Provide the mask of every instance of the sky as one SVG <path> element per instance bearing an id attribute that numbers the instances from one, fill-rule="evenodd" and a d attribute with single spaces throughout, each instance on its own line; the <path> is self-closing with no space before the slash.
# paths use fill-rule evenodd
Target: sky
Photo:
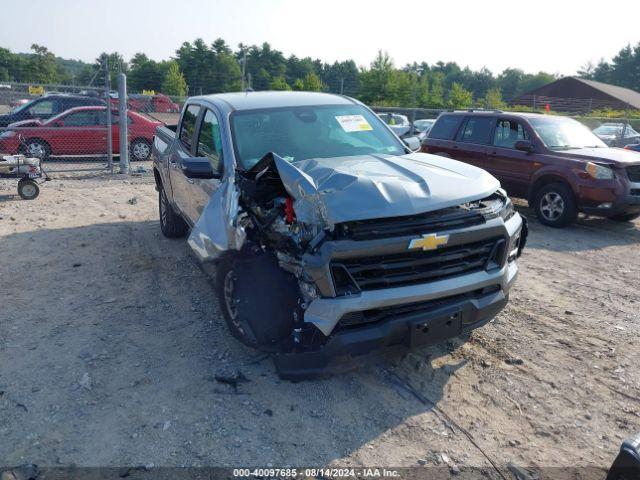
<path id="1" fill-rule="evenodd" d="M 501 0 L 397 1 L 385 0 L 123 0 L 2 0 L 1 12 L 0 46 L 16 52 L 27 52 L 33 42 L 44 45 L 58 56 L 92 61 L 102 52 L 118 51 L 128 60 L 135 52 L 142 52 L 155 60 L 168 59 L 182 43 L 201 37 L 208 43 L 221 36 L 235 49 L 238 43 L 260 44 L 266 41 L 286 55 L 309 56 L 328 62 L 353 58 L 359 66 L 368 66 L 378 50 L 388 51 L 398 67 L 414 61 L 421 62 L 452 61 L 476 69 L 486 67 L 497 73 L 508 67 L 520 68 L 527 72 L 544 71 L 566 75 L 573 74 L 588 61 L 608 60 L 627 44 L 637 45 L 640 40 L 640 0 L 619 0 L 611 4 L 602 1 L 550 0 L 511 1 Z"/>

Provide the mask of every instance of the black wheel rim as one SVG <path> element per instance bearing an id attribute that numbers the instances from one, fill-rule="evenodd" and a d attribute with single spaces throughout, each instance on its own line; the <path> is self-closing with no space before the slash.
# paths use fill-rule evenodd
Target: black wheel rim
<path id="1" fill-rule="evenodd" d="M 240 326 L 238 322 L 238 313 L 236 293 L 236 279 L 234 270 L 229 270 L 224 277 L 223 288 L 223 293 L 225 305 L 230 318 L 236 327 L 240 330 Z"/>

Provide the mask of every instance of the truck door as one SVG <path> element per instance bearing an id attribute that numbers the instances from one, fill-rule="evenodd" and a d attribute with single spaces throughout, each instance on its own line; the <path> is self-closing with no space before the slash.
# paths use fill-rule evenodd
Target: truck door
<path id="1" fill-rule="evenodd" d="M 210 162 L 215 172 L 221 172 L 222 160 L 222 151 L 220 145 L 220 131 L 218 119 L 212 110 L 202 108 L 197 105 L 191 105 L 185 110 L 178 133 L 178 140 L 169 158 L 169 172 L 174 202 L 177 207 L 192 225 L 198 220 L 211 195 L 219 185 L 220 179 L 195 179 L 186 177 L 182 170 L 182 161 L 189 158 L 200 157 L 206 157 Z"/>
<path id="2" fill-rule="evenodd" d="M 531 135 L 526 126 L 521 122 L 511 119 L 498 118 L 493 137 L 492 145 L 489 149 L 487 157 L 487 169 L 500 181 L 502 186 L 511 196 L 526 197 L 530 179 L 534 169 L 534 162 L 535 154 L 515 149 L 515 143 L 520 140 L 531 141 Z"/>

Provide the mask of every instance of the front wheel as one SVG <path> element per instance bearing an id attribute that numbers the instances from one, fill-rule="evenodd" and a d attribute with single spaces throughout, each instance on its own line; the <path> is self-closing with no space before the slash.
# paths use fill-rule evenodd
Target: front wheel
<path id="1" fill-rule="evenodd" d="M 217 264 L 216 287 L 222 311 L 231 334 L 247 346 L 270 352 L 277 351 L 291 336 L 295 323 L 296 316 L 301 316 L 298 305 L 299 288 L 295 277 L 280 268 L 274 255 L 261 253 L 256 255 L 235 255 L 224 258 Z"/>
<path id="2" fill-rule="evenodd" d="M 534 206 L 538 219 L 545 225 L 558 228 L 566 226 L 574 222 L 578 215 L 578 211 L 573 193 L 568 185 L 561 183 L 554 183 L 543 186 L 536 192 Z"/>
<path id="3" fill-rule="evenodd" d="M 50 156 L 51 152 L 50 146 L 45 142 L 41 140 L 37 139 L 31 139 L 26 141 L 21 151 L 28 157 L 35 158 L 42 160 L 46 160 Z"/>
<path id="4" fill-rule="evenodd" d="M 171 205 L 162 186 L 159 187 L 159 213 L 161 230 L 164 236 L 168 238 L 177 238 L 184 237 L 188 231 L 188 227 L 186 223 L 175 211 Z"/>
<path id="5" fill-rule="evenodd" d="M 38 184 L 34 181 L 29 179 L 21 179 L 18 184 L 18 193 L 21 198 L 25 200 L 32 200 L 38 197 L 39 193 L 39 188 Z"/>

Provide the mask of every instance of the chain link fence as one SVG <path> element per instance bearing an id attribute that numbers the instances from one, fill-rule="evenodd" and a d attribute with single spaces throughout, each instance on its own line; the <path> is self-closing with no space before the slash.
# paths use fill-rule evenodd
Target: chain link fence
<path id="1" fill-rule="evenodd" d="M 119 172 L 117 161 L 121 148 L 120 133 L 119 94 L 111 85 L 111 77 L 107 68 L 97 71 L 90 85 L 42 85 L 22 83 L 5 83 L 0 86 L 0 155 L 22 154 L 42 159 L 48 172 L 87 171 Z M 631 109 L 614 111 L 602 108 L 594 101 L 559 98 L 537 97 L 531 105 L 514 105 L 503 109 L 507 111 L 526 111 L 569 116 L 581 122 L 613 148 L 640 143 L 640 111 Z M 173 97 L 154 91 L 127 94 L 127 140 L 125 147 L 134 170 L 144 170 L 149 167 L 143 163 L 149 161 L 156 127 L 162 124 L 176 125 L 185 98 Z M 439 109 L 374 106 L 373 110 L 401 136 L 417 135 L 424 137 L 439 114 L 449 110 Z M 340 82 L 333 86 L 347 93 L 352 84 Z M 195 89 L 190 87 L 190 93 L 200 93 Z"/>
<path id="2" fill-rule="evenodd" d="M 119 172 L 121 121 L 118 92 L 112 89 L 108 69 L 103 74 L 94 76 L 95 82 L 86 86 L 14 83 L 3 83 L 0 87 L 0 157 L 18 155 L 41 159 L 43 167 L 48 173 L 73 172 Z M 127 140 L 124 144 L 131 162 L 135 171 L 146 169 L 145 162 L 149 161 L 156 127 L 162 124 L 176 124 L 183 103 L 160 93 L 128 94 L 126 104 Z"/>

